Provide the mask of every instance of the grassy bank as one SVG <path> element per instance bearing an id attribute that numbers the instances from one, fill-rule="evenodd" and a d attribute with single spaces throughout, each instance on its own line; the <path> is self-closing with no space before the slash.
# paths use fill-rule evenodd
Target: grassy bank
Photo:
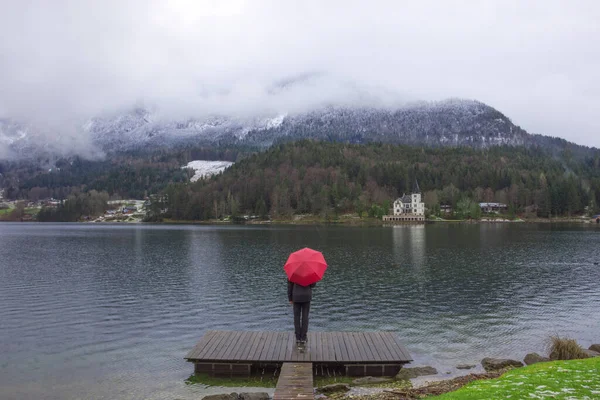
<path id="1" fill-rule="evenodd" d="M 272 374 L 268 374 L 255 376 L 234 378 L 228 378 L 212 377 L 207 374 L 199 374 L 197 375 L 192 375 L 186 380 L 186 384 L 199 384 L 207 386 L 222 387 L 252 387 L 275 388 L 278 378 Z M 314 376 L 314 387 L 319 388 L 328 385 L 340 383 L 352 385 L 352 381 L 357 378 L 344 376 Z M 361 386 L 373 388 L 385 388 L 390 389 L 405 388 L 411 385 L 405 381 L 393 381 L 377 384 L 366 384 Z"/>
<path id="2" fill-rule="evenodd" d="M 439 381 L 423 387 L 411 389 L 410 383 L 403 381 L 396 381 L 375 385 L 363 385 L 372 388 L 378 387 L 387 389 L 381 392 L 355 397 L 359 400 L 388 400 L 401 398 L 406 399 L 465 400 L 498 399 L 600 399 L 600 357 L 579 360 L 559 361 L 540 363 L 525 367 L 511 370 L 498 377 L 502 372 L 474 374 L 445 381 Z M 271 374 L 246 378 L 214 378 L 207 375 L 190 376 L 185 384 L 199 384 L 218 387 L 253 387 L 274 388 L 278 379 Z M 343 383 L 350 384 L 354 378 L 340 376 L 336 377 L 315 377 L 314 386 L 319 387 L 334 383 Z M 348 398 L 344 393 L 337 393 L 334 398 Z"/>
<path id="3" fill-rule="evenodd" d="M 428 398 L 441 400 L 498 399 L 508 398 L 517 399 L 595 399 L 600 398 L 600 357 L 581 360 L 557 361 L 537 364 L 512 370 L 496 379 L 475 381 L 456 391 L 439 396 Z"/>

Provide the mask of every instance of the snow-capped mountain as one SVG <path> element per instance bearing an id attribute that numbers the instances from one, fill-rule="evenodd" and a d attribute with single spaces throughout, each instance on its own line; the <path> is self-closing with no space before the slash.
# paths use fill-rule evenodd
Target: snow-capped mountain
<path id="1" fill-rule="evenodd" d="M 480 102 L 463 100 L 448 100 L 443 102 L 425 103 L 417 103 L 397 109 L 351 108 L 336 108 L 332 107 L 285 118 L 278 127 L 252 131 L 247 137 L 245 141 L 270 144 L 281 138 L 310 138 L 352 142 L 356 143 L 371 142 L 379 142 L 436 146 L 454 146 L 463 145 L 477 147 L 486 147 L 496 145 L 526 145 L 529 135 L 523 130 L 516 126 L 505 116 L 495 109 Z"/>
<path id="2" fill-rule="evenodd" d="M 159 117 L 144 109 L 136 109 L 131 113 L 109 118 L 94 118 L 87 123 L 84 128 L 94 142 L 105 151 L 129 150 L 150 147 L 168 147 L 195 143 L 214 144 L 224 141 L 228 142 L 243 141 L 248 132 L 275 128 L 283 122 L 285 116 L 242 118 L 218 116 L 211 116 L 204 119 L 171 120 Z"/>
<path id="3" fill-rule="evenodd" d="M 357 143 L 376 142 L 436 146 L 468 146 L 480 148 L 497 145 L 519 145 L 563 148 L 567 142 L 563 140 L 528 134 L 499 111 L 481 102 L 470 100 L 452 99 L 447 101 L 414 103 L 396 109 L 330 106 L 303 113 L 263 115 L 252 117 L 213 116 L 201 119 L 190 118 L 183 120 L 170 119 L 142 108 L 137 108 L 128 113 L 94 118 L 86 122 L 81 128 L 81 134 L 98 149 L 107 153 L 119 151 L 149 149 L 195 145 L 212 146 L 250 145 L 264 148 L 281 141 L 309 138 Z M 38 135 L 27 125 L 8 120 L 0 120 L 0 158 L 6 158 L 9 153 L 18 158 L 27 158 L 40 152 L 51 153 L 58 146 L 42 139 L 50 135 Z M 68 154 L 64 149 L 69 143 L 60 143 L 61 155 Z"/>

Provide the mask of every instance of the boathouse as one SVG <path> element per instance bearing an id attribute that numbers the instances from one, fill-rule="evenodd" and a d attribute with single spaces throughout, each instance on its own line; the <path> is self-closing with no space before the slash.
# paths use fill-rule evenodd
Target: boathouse
<path id="1" fill-rule="evenodd" d="M 293 332 L 227 331 L 208 331 L 184 358 L 195 365 L 194 370 L 196 374 L 206 373 L 212 376 L 247 376 L 260 371 L 277 371 L 286 363 L 300 364 L 310 363 L 312 372 L 316 375 L 338 374 L 352 376 L 395 376 L 403 365 L 413 360 L 394 332 L 309 332 L 306 348 L 297 348 Z"/>

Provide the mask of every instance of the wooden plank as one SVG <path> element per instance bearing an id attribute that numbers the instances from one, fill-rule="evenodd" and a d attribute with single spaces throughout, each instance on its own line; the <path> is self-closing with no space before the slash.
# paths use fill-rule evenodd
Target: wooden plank
<path id="1" fill-rule="evenodd" d="M 385 353 L 379 348 L 378 343 L 376 343 L 373 337 L 373 333 L 371 332 L 364 332 L 363 334 L 368 345 L 375 360 L 376 361 L 383 361 L 384 356 L 385 358 Z"/>
<path id="2" fill-rule="evenodd" d="M 208 339 L 202 348 L 199 347 L 200 342 L 196 347 L 196 354 L 193 356 L 196 358 L 202 358 L 211 347 L 214 346 L 214 342 L 218 339 L 217 332 L 215 331 L 209 331 L 204 335 L 203 340 L 205 336 Z"/>
<path id="3" fill-rule="evenodd" d="M 367 357 L 367 361 L 377 361 L 378 357 L 378 356 L 374 354 L 372 347 L 369 344 L 364 333 L 365 332 L 360 332 L 359 335 L 359 339 L 361 343 L 362 343 L 364 347 L 363 348 Z"/>
<path id="4" fill-rule="evenodd" d="M 305 344 L 301 353 L 301 355 L 300 360 L 303 362 L 309 362 L 310 360 L 310 356 L 309 347 Z"/>
<path id="5" fill-rule="evenodd" d="M 310 355 L 308 361 L 313 361 L 314 356 L 317 355 L 317 347 L 318 341 L 317 343 L 316 336 L 317 332 L 312 332 L 308 334 L 309 342 L 308 340 L 309 354 Z"/>
<path id="6" fill-rule="evenodd" d="M 239 360 L 243 361 L 246 360 L 250 352 L 251 347 L 255 338 L 255 333 L 257 332 L 247 332 L 247 334 L 245 338 L 245 346 L 241 350 L 239 354 Z"/>
<path id="7" fill-rule="evenodd" d="M 272 400 L 293 400 L 304 399 L 309 400 L 314 399 L 313 378 L 313 372 L 312 363 L 284 363 L 282 367 Z"/>
<path id="8" fill-rule="evenodd" d="M 399 350 L 403 355 L 404 360 L 397 360 L 400 361 L 412 361 L 412 359 L 409 353 L 408 352 L 401 343 L 399 339 L 396 334 L 390 332 L 390 336 L 393 341 L 398 347 Z"/>
<path id="9" fill-rule="evenodd" d="M 254 360 L 255 358 L 255 353 L 260 341 L 261 332 L 254 332 L 252 340 L 252 343 L 246 356 L 246 360 Z"/>
<path id="10" fill-rule="evenodd" d="M 240 345 L 240 341 L 244 333 L 245 332 L 236 332 L 232 338 L 232 346 L 230 346 L 223 356 L 224 361 L 225 360 L 236 360 L 237 350 L 238 349 Z"/>
<path id="11" fill-rule="evenodd" d="M 214 355 L 218 350 L 220 345 L 225 339 L 225 337 L 221 332 L 217 331 L 206 351 L 201 355 L 202 359 L 210 360 L 214 359 Z"/>
<path id="12" fill-rule="evenodd" d="M 346 339 L 347 336 L 345 332 L 340 333 L 340 335 L 342 338 L 343 344 L 345 351 L 346 356 L 348 361 L 352 361 L 353 359 L 352 354 L 352 350 L 350 346 L 350 343 L 347 342 Z"/>
<path id="13" fill-rule="evenodd" d="M 371 340 L 374 342 L 378 349 L 378 351 L 382 361 L 389 361 L 394 359 L 391 357 L 391 353 L 390 351 L 383 340 L 379 332 L 372 332 L 371 335 Z"/>
<path id="14" fill-rule="evenodd" d="M 334 334 L 331 332 L 327 332 L 327 341 L 328 353 L 331 361 L 333 362 L 337 361 L 335 352 L 334 341 Z"/>
<path id="15" fill-rule="evenodd" d="M 278 345 L 276 353 L 274 355 L 274 360 L 281 361 L 282 359 L 281 354 L 282 356 L 283 349 L 285 349 L 287 342 L 287 332 L 278 332 L 277 341 L 278 341 Z"/>
<path id="16" fill-rule="evenodd" d="M 249 360 L 259 360 L 260 353 L 264 344 L 264 338 L 265 332 L 256 332 L 256 338 L 250 353 L 248 357 Z"/>
<path id="17" fill-rule="evenodd" d="M 361 336 L 359 332 L 355 332 L 352 334 L 361 357 L 361 361 L 365 362 L 369 360 L 368 352 L 364 345 L 364 344 L 361 339 Z"/>
<path id="18" fill-rule="evenodd" d="M 243 355 L 247 349 L 250 340 L 252 335 L 252 332 L 244 331 L 236 349 L 235 348 L 235 352 L 234 356 L 236 357 L 235 360 L 244 360 L 244 356 Z"/>
<path id="19" fill-rule="evenodd" d="M 287 360 L 287 356 L 289 347 L 289 338 L 293 335 L 289 332 L 283 332 L 282 347 L 280 351 L 280 356 L 279 360 L 283 361 Z"/>
<path id="20" fill-rule="evenodd" d="M 306 345 L 307 344 L 303 345 L 303 350 L 299 352 L 299 355 L 298 360 L 301 362 L 309 362 L 310 360 L 310 354 Z"/>
<path id="21" fill-rule="evenodd" d="M 386 352 L 387 356 L 385 360 L 388 361 L 393 361 L 398 359 L 399 357 L 396 351 L 396 347 L 392 346 L 391 345 L 384 334 L 384 332 L 376 332 L 377 336 L 382 345 Z"/>
<path id="22" fill-rule="evenodd" d="M 330 361 L 330 358 L 329 353 L 327 332 L 322 332 L 321 340 L 322 352 L 322 362 L 326 362 Z"/>
<path id="23" fill-rule="evenodd" d="M 208 334 L 203 335 L 199 342 L 188 352 L 184 358 L 188 359 L 195 358 L 196 358 L 197 354 L 201 352 L 204 348 L 210 341 L 211 336 L 210 331 L 206 333 Z"/>
<path id="24" fill-rule="evenodd" d="M 268 332 L 266 338 L 265 345 L 262 352 L 261 353 L 261 358 L 259 358 L 263 361 L 268 361 L 270 360 L 269 355 L 273 353 L 273 350 L 274 340 L 276 333 L 274 332 Z"/>
<path id="25" fill-rule="evenodd" d="M 259 335 L 259 342 L 253 357 L 252 359 L 255 360 L 260 361 L 262 352 L 265 347 L 265 343 L 267 338 L 268 332 L 260 332 Z"/>
<path id="26" fill-rule="evenodd" d="M 347 333 L 344 333 L 344 340 L 346 344 L 349 354 L 349 359 L 352 361 L 358 360 L 360 357 L 359 353 L 353 338 L 351 334 Z"/>
<path id="27" fill-rule="evenodd" d="M 295 334 L 291 332 L 288 333 L 286 351 L 286 356 L 285 360 L 290 362 L 293 358 L 293 354 L 295 349 Z"/>
<path id="28" fill-rule="evenodd" d="M 339 340 L 339 345 L 342 355 L 342 361 L 348 361 L 352 360 L 350 358 L 348 349 L 345 340 L 345 335 L 341 332 L 337 332 L 338 342 Z"/>
<path id="29" fill-rule="evenodd" d="M 233 344 L 233 340 L 235 337 L 236 332 L 223 332 L 224 340 L 220 345 L 218 351 L 215 352 L 213 356 L 215 360 L 223 360 L 223 357 L 227 351 Z"/>
<path id="30" fill-rule="evenodd" d="M 275 336 L 273 348 L 271 353 L 269 356 L 269 361 L 278 361 L 279 359 L 279 355 L 280 349 L 282 345 L 282 332 L 275 332 Z"/>
<path id="31" fill-rule="evenodd" d="M 279 351 L 281 348 L 281 344 L 283 336 L 282 337 L 282 332 L 275 332 L 275 336 L 273 340 L 273 350 L 270 355 L 269 361 L 279 361 Z"/>
<path id="32" fill-rule="evenodd" d="M 400 348 L 397 345 L 393 337 L 394 334 L 390 332 L 379 332 L 382 338 L 390 352 L 392 360 L 399 360 L 404 358 L 404 355 Z"/>
<path id="33" fill-rule="evenodd" d="M 316 332 L 315 335 L 315 343 L 316 349 L 315 353 L 311 356 L 311 358 L 313 362 L 317 361 L 321 361 L 323 360 L 323 356 L 322 349 L 323 349 L 322 344 L 322 332 Z"/>
<path id="34" fill-rule="evenodd" d="M 199 355 L 206 347 L 209 344 L 215 333 L 215 331 L 207 331 L 200 340 L 195 346 L 184 358 L 189 359 L 197 358 Z"/>
<path id="35" fill-rule="evenodd" d="M 336 360 L 337 361 L 344 361 L 343 353 L 342 352 L 340 343 L 340 339 L 337 332 L 332 332 L 331 334 L 333 341 L 334 352 Z"/>
<path id="36" fill-rule="evenodd" d="M 301 352 L 296 349 L 294 332 L 254 332 L 208 331 L 185 357 L 189 361 L 203 362 L 222 361 L 284 362 L 291 361 L 295 362 L 344 363 L 378 363 L 382 362 L 405 363 L 412 360 L 410 355 L 396 334 L 392 332 L 310 332 L 308 336 L 309 340 L 305 350 Z"/>
<path id="37" fill-rule="evenodd" d="M 227 354 L 231 351 L 237 342 L 238 334 L 238 333 L 241 334 L 241 332 L 231 332 L 226 336 L 228 336 L 227 341 L 224 346 L 221 347 L 221 351 L 219 353 L 219 360 L 226 360 L 227 358 L 226 359 Z"/>
<path id="38" fill-rule="evenodd" d="M 287 348 L 288 332 L 281 332 L 281 345 L 278 356 L 278 360 L 285 360 L 285 356 L 287 351 Z"/>

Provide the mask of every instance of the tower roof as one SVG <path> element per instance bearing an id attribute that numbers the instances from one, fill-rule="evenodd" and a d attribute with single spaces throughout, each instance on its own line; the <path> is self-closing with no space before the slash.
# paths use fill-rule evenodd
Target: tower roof
<path id="1" fill-rule="evenodd" d="M 421 193 L 420 186 L 419 188 L 418 182 L 415 178 L 415 184 L 413 189 L 413 193 Z"/>

